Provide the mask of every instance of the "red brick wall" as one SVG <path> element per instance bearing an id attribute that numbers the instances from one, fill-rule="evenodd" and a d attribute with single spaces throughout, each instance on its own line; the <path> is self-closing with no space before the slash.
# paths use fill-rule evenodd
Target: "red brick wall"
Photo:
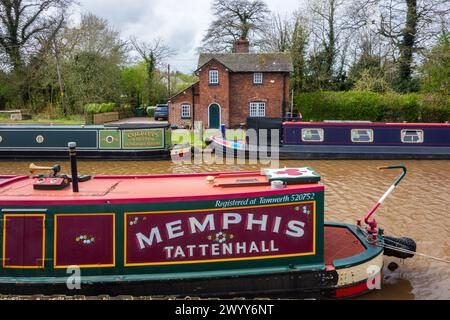
<path id="1" fill-rule="evenodd" d="M 209 116 L 208 108 L 213 103 L 219 104 L 221 108 L 221 122 L 228 127 L 238 127 L 241 123 L 245 123 L 250 114 L 250 102 L 266 102 L 266 117 L 281 117 L 283 112 L 282 107 L 284 99 L 286 103 L 286 111 L 289 110 L 290 93 L 289 78 L 289 74 L 285 73 L 263 73 L 263 85 L 253 85 L 253 73 L 231 73 L 220 63 L 213 61 L 203 67 L 199 72 L 199 83 L 195 85 L 195 91 L 197 95 L 195 99 L 195 121 L 202 121 L 205 128 L 208 128 Z M 188 120 L 181 119 L 181 105 L 185 103 L 192 105 L 192 89 L 188 89 L 181 93 L 169 102 L 169 122 L 174 125 L 192 125 L 194 119 Z M 209 85 L 209 70 L 214 69 L 219 70 L 219 85 Z M 193 109 L 191 106 L 191 117 L 194 113 Z"/>
<path id="2" fill-rule="evenodd" d="M 194 110 L 192 105 L 193 101 L 192 93 L 192 87 L 182 92 L 175 97 L 170 100 L 168 104 L 169 106 L 169 122 L 171 125 L 186 126 L 193 126 L 193 120 L 192 118 L 194 114 Z M 181 104 L 187 104 L 191 105 L 191 119 L 182 119 L 181 114 Z M 199 85 L 198 83 L 193 86 L 195 93 L 195 108 L 199 108 Z"/>
<path id="3" fill-rule="evenodd" d="M 204 127 L 208 128 L 209 116 L 209 106 L 214 103 L 218 103 L 221 108 L 221 123 L 229 127 L 229 87 L 230 83 L 229 78 L 229 71 L 221 64 L 215 61 L 212 61 L 203 67 L 199 72 L 200 88 L 200 105 L 196 112 L 196 120 L 203 122 Z M 209 70 L 214 69 L 219 71 L 219 85 L 209 85 Z"/>
<path id="4" fill-rule="evenodd" d="M 281 117 L 283 112 L 282 108 L 284 99 L 288 109 L 289 97 L 289 75 L 281 73 L 263 73 L 263 85 L 253 85 L 253 73 L 237 73 L 231 74 L 230 81 L 230 127 L 236 127 L 243 123 L 245 123 L 250 114 L 250 102 L 266 102 L 266 117 Z"/>

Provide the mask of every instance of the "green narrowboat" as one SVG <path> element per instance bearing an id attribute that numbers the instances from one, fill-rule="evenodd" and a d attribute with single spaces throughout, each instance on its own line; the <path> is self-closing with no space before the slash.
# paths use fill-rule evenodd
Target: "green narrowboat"
<path id="1" fill-rule="evenodd" d="M 78 148 L 78 157 L 83 159 L 116 160 L 150 159 L 170 159 L 171 139 L 171 132 L 168 124 L 123 124 L 119 125 L 0 125 L 0 159 L 65 159 L 67 155 L 67 143 L 76 141 Z"/>

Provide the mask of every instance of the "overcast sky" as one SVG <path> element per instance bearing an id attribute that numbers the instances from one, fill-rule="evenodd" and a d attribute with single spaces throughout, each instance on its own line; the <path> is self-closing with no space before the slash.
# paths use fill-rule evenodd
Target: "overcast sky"
<path id="1" fill-rule="evenodd" d="M 185 72 L 191 72 L 195 69 L 197 61 L 196 49 L 200 44 L 205 31 L 212 19 L 211 10 L 211 0 L 80 0 L 81 6 L 77 11 L 84 13 L 91 13 L 107 19 L 114 28 L 119 31 L 125 40 L 132 35 L 143 41 L 159 37 L 163 38 L 169 46 L 177 51 L 177 55 L 169 60 L 174 69 Z M 272 11 L 284 14 L 292 12 L 298 8 L 302 0 L 265 0 Z"/>

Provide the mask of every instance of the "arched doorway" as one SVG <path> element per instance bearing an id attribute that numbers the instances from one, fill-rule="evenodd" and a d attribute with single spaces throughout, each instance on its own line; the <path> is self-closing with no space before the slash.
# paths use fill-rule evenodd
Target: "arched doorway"
<path id="1" fill-rule="evenodd" d="M 221 107 L 216 103 L 214 103 L 209 106 L 208 110 L 209 128 L 212 129 L 218 129 L 220 128 L 221 120 Z"/>

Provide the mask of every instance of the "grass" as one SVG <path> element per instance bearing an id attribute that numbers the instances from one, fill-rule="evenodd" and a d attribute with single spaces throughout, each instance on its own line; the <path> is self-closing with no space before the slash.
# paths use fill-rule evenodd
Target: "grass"
<path id="1" fill-rule="evenodd" d="M 42 115 L 33 115 L 33 118 L 30 120 L 22 120 L 16 121 L 10 119 L 10 115 L 0 114 L 0 123 L 3 124 L 61 124 L 76 125 L 81 124 L 79 125 L 85 124 L 84 116 L 71 116 L 64 118 L 53 118 L 48 116 Z"/>

